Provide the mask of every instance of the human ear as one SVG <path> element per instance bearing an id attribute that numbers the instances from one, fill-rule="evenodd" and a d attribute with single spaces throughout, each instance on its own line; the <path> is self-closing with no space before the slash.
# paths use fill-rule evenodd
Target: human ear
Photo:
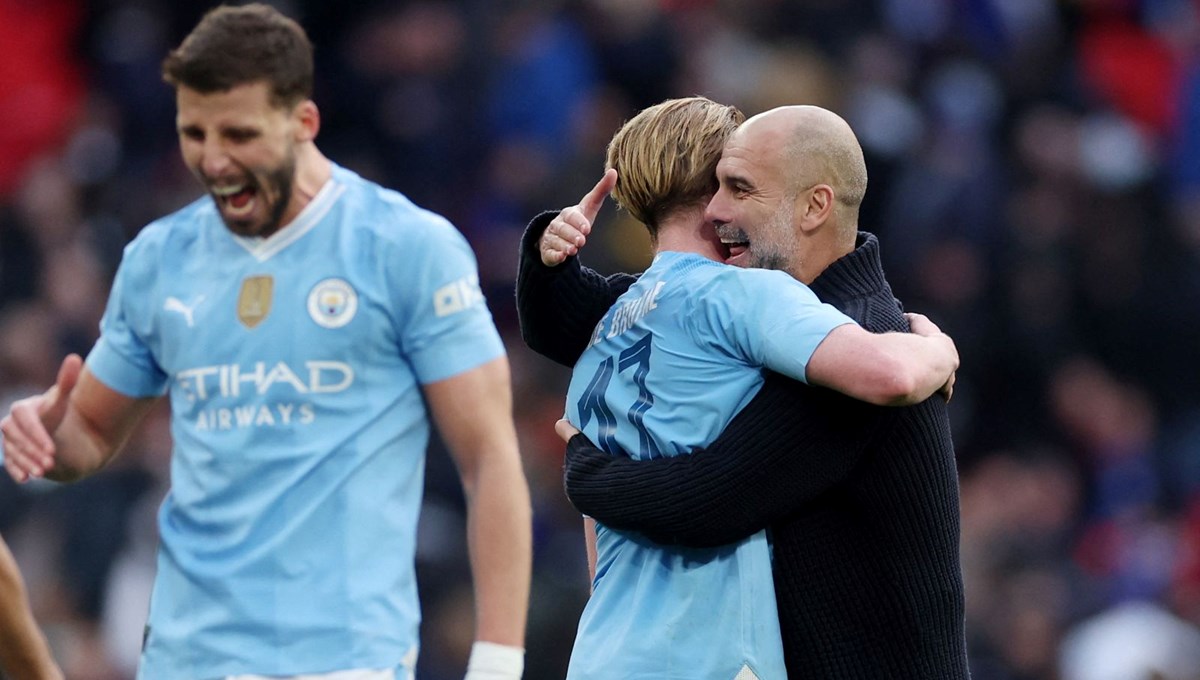
<path id="1" fill-rule="evenodd" d="M 827 221 L 833 210 L 835 199 L 832 187 L 826 184 L 817 184 L 802 194 L 798 198 L 801 203 L 798 207 L 799 223 L 801 229 L 806 232 L 810 232 L 818 228 Z"/>
<path id="2" fill-rule="evenodd" d="M 320 127 L 320 112 L 313 100 L 306 100 L 297 105 L 293 113 L 293 118 L 297 122 L 295 136 L 297 142 L 311 142 L 316 138 Z"/>

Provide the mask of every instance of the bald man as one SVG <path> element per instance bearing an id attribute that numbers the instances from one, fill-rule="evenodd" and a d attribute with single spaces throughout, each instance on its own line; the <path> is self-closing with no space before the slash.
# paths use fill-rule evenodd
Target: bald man
<path id="1" fill-rule="evenodd" d="M 24 583 L 12 555 L 4 541 L 0 537 L 0 672 L 14 680 L 60 680 L 63 676 L 52 657 L 47 642 L 38 628 L 28 602 Z"/>
<path id="2" fill-rule="evenodd" d="M 773 542 L 773 572 L 788 675 L 803 678 L 968 679 L 960 563 L 957 471 L 944 399 L 935 397 L 913 407 L 882 409 L 769 373 L 763 388 L 708 448 L 686 456 L 642 461 L 603 453 L 580 435 L 569 440 L 565 480 L 568 495 L 580 511 L 614 528 L 639 531 L 658 543 L 703 547 L 732 543 L 767 527 Z M 728 138 L 716 170 L 718 188 L 705 213 L 730 251 L 729 264 L 779 269 L 808 284 L 816 294 L 873 332 L 908 330 L 908 323 L 883 274 L 876 237 L 858 229 L 858 215 L 868 179 L 861 149 L 850 127 L 834 113 L 815 106 L 777 108 L 749 119 Z M 576 346 L 584 346 L 596 320 L 632 278 L 621 275 L 605 278 L 580 266 L 576 253 L 585 245 L 596 211 L 566 210 L 567 221 L 541 215 L 532 222 L 523 241 L 517 296 L 524 337 L 534 350 L 567 363 Z"/>

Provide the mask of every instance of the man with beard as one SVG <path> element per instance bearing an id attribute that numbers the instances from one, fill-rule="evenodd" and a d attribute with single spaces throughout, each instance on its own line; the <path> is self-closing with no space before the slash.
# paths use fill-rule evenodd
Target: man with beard
<path id="1" fill-rule="evenodd" d="M 646 460 L 597 449 L 564 420 L 557 428 L 569 441 L 565 477 L 567 493 L 578 510 L 613 529 L 638 533 L 660 544 L 702 548 L 732 544 L 768 528 L 773 546 L 772 567 L 788 676 L 799 678 L 967 679 L 962 580 L 959 558 L 959 511 L 954 453 L 944 401 L 938 397 L 908 408 L 884 409 L 769 373 L 760 392 L 707 448 L 682 456 Z M 749 119 L 727 140 L 715 172 L 718 188 L 704 213 L 729 250 L 731 264 L 779 269 L 810 285 L 818 296 L 874 332 L 906 330 L 909 326 L 883 274 L 875 236 L 856 230 L 867 178 L 861 148 L 844 119 L 812 105 L 777 108 Z M 610 184 L 602 181 L 579 205 L 535 218 L 523 239 L 517 295 L 523 334 L 531 348 L 563 364 L 574 365 L 608 306 L 637 279 L 628 275 L 601 276 L 581 266 L 577 258 Z"/>
<path id="2" fill-rule="evenodd" d="M 430 421 L 436 424 L 461 474 L 468 503 L 468 542 L 476 591 L 476 633 L 467 678 L 520 678 L 531 561 L 531 509 L 512 422 L 510 376 L 505 352 L 478 286 L 476 261 L 465 240 L 447 221 L 329 161 L 313 144 L 321 122 L 312 92 L 312 47 L 301 26 L 266 5 L 213 9 L 163 62 L 164 79 L 175 88 L 182 158 L 210 194 L 147 227 L 125 250 L 101 326 L 101 336 L 83 365 L 78 355 L 65 358 L 53 388 L 14 405 L 2 425 L 6 469 L 19 483 L 38 476 L 70 481 L 95 472 L 111 460 L 152 402 L 169 393 L 174 443 L 170 489 L 159 514 L 161 549 L 138 677 L 152 679 L 335 677 L 339 680 L 411 678 L 417 654 L 419 614 L 413 559 Z"/>
<path id="3" fill-rule="evenodd" d="M 648 228 L 655 261 L 598 321 L 574 367 L 566 404 L 567 416 L 609 453 L 626 452 L 637 461 L 686 456 L 691 450 L 707 445 L 762 386 L 764 366 L 808 384 L 821 385 L 880 405 L 918 403 L 946 384 L 958 362 L 952 342 L 925 319 L 914 320 L 931 338 L 907 333 L 871 334 L 829 305 L 821 304 L 807 287 L 782 272 L 730 267 L 720 261 L 730 256 L 705 212 L 717 186 L 715 172 L 723 144 L 741 120 L 740 112 L 701 97 L 669 100 L 641 111 L 617 131 L 608 147 L 605 180 L 620 205 Z M 655 545 L 638 534 L 607 527 L 602 519 L 588 524 L 594 588 L 579 625 L 567 677 L 571 679 L 644 678 L 687 680 L 694 678 L 780 678 L 786 675 L 772 580 L 767 534 L 760 530 L 713 549 Z"/>

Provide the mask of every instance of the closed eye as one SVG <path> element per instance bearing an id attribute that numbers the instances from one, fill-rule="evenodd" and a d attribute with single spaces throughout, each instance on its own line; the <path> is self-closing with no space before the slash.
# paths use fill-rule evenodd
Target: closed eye
<path id="1" fill-rule="evenodd" d="M 245 143 L 258 137 L 260 133 L 257 129 L 249 128 L 231 128 L 224 131 L 224 136 L 234 143 Z"/>

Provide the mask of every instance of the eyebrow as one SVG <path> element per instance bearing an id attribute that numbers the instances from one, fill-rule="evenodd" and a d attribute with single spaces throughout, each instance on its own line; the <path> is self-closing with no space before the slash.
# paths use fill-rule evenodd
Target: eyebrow
<path id="1" fill-rule="evenodd" d="M 250 125 L 228 125 L 217 128 L 217 134 L 239 136 L 250 136 L 260 134 L 261 130 L 258 126 Z M 193 123 L 177 126 L 177 131 L 185 134 L 202 133 L 203 129 L 197 124 Z"/>
<path id="2" fill-rule="evenodd" d="M 718 178 L 723 184 L 742 187 L 752 187 L 753 183 L 743 175 L 732 173 L 726 173 L 723 178 Z"/>

